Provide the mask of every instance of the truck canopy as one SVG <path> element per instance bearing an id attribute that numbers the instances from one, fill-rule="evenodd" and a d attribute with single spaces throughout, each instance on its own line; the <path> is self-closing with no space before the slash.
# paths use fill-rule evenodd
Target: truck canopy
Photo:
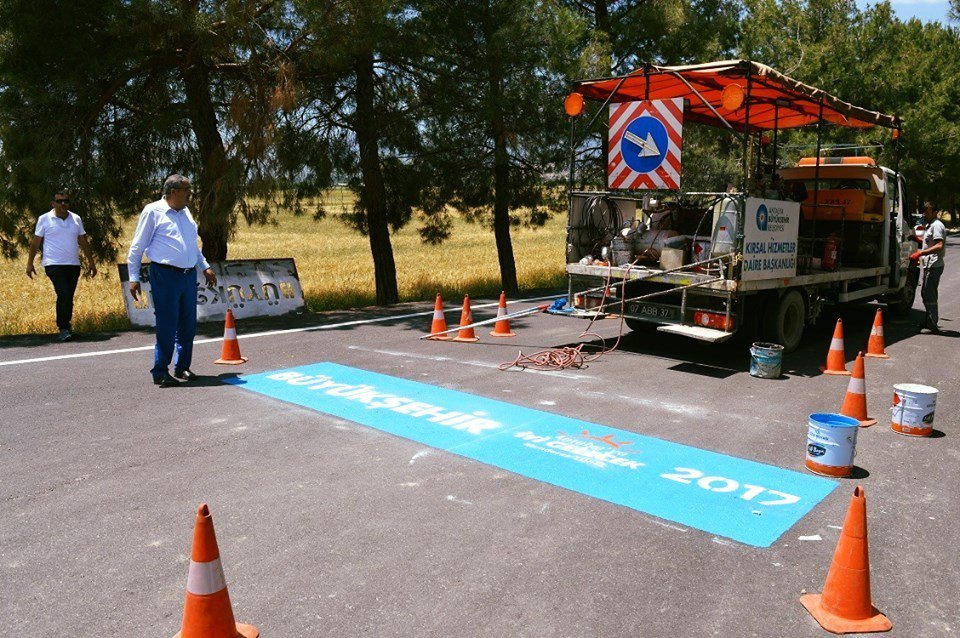
<path id="1" fill-rule="evenodd" d="M 855 106 L 812 86 L 807 85 L 780 73 L 768 66 L 747 60 L 728 60 L 695 65 L 677 66 L 660 66 L 649 64 L 625 76 L 577 81 L 572 90 L 592 100 L 618 102 L 683 98 L 689 101 L 683 116 L 699 123 L 754 133 L 766 130 L 796 128 L 818 124 L 822 107 L 822 121 L 845 127 L 860 128 L 879 126 L 896 129 L 900 127 L 899 117 Z M 736 108 L 725 108 L 724 101 Z"/>

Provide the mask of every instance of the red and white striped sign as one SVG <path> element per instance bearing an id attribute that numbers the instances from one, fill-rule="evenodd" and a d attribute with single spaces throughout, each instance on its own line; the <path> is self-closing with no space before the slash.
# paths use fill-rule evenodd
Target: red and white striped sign
<path id="1" fill-rule="evenodd" d="M 608 187 L 612 189 L 680 189 L 683 109 L 683 98 L 661 100 L 626 102 L 610 105 L 608 172 Z"/>

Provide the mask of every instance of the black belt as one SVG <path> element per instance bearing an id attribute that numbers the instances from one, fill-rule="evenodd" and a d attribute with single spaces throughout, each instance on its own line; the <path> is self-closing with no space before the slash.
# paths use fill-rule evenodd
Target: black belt
<path id="1" fill-rule="evenodd" d="M 183 268 L 165 264 L 155 262 L 151 262 L 151 265 L 160 268 L 176 271 L 182 273 L 188 273 L 196 269 L 193 267 L 187 268 Z"/>

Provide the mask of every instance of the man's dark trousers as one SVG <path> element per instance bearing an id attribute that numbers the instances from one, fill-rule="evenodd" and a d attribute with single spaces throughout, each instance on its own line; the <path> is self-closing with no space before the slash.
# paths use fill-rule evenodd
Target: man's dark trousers
<path id="1" fill-rule="evenodd" d="M 176 351 L 175 371 L 182 371 L 190 368 L 194 338 L 196 329 L 197 295 L 197 274 L 194 268 L 187 269 L 171 268 L 151 263 L 149 269 L 152 297 L 156 321 L 155 363 L 151 373 L 155 379 L 160 379 L 165 375 Z"/>
<path id="2" fill-rule="evenodd" d="M 926 312 L 925 322 L 926 327 L 932 328 L 936 328 L 939 320 L 938 301 L 938 287 L 944 268 L 929 268 L 925 269 L 923 282 L 921 292 L 921 296 Z"/>
<path id="3" fill-rule="evenodd" d="M 49 265 L 44 267 L 45 274 L 49 277 L 54 287 L 57 298 L 56 305 L 56 322 L 59 330 L 71 330 L 74 297 L 81 270 L 80 265 Z"/>

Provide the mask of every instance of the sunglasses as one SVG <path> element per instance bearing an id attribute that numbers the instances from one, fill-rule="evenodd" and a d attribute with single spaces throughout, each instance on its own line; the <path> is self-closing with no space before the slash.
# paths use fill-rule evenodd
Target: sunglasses
<path id="1" fill-rule="evenodd" d="M 58 198 L 54 200 L 57 203 L 64 204 L 68 204 L 70 203 L 70 199 L 62 199 Z"/>

